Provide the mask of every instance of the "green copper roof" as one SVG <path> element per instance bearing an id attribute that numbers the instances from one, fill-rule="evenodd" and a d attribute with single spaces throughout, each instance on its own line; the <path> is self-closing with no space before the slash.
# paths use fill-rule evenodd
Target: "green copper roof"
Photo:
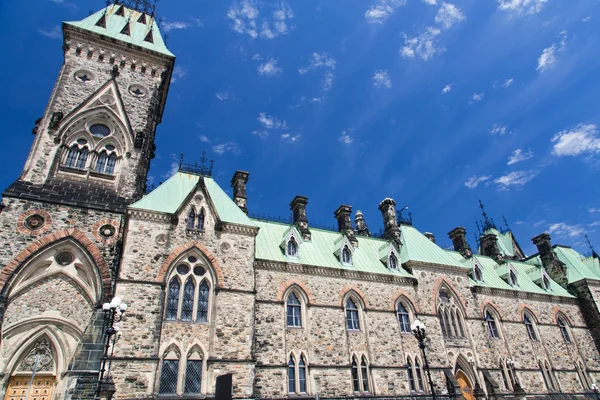
<path id="1" fill-rule="evenodd" d="M 80 21 L 65 22 L 65 24 L 106 36 L 115 39 L 169 56 L 174 57 L 174 55 L 167 49 L 157 25 L 153 18 L 145 14 L 141 20 L 142 14 L 139 12 L 117 4 L 112 4 L 107 7 L 95 13 Z M 121 7 L 123 16 L 119 15 Z M 102 18 L 104 18 L 104 24 L 100 23 Z M 125 27 L 129 23 L 129 30 Z M 141 23 L 144 19 L 146 23 Z M 128 34 L 123 33 L 128 31 Z"/>
<path id="2" fill-rule="evenodd" d="M 408 225 L 401 225 L 400 227 L 402 234 L 403 245 L 401 249 L 401 262 L 413 261 L 452 266 L 463 267 L 463 265 L 436 244 L 431 241 L 415 228 Z"/>
<path id="3" fill-rule="evenodd" d="M 572 283 L 584 279 L 599 280 L 600 278 L 589 266 L 584 263 L 584 258 L 577 252 L 571 248 L 556 246 L 553 249 L 558 258 L 567 266 L 567 279 L 569 283 Z"/>
<path id="4" fill-rule="evenodd" d="M 196 187 L 201 176 L 182 172 L 178 172 L 151 192 L 138 201 L 129 206 L 128 209 L 145 210 L 172 214 L 176 212 L 189 195 Z M 248 217 L 221 188 L 212 178 L 204 175 L 203 179 L 210 198 L 220 220 L 229 223 L 248 226 L 255 226 Z"/>
<path id="5" fill-rule="evenodd" d="M 290 229 L 290 225 L 281 223 L 253 219 L 252 221 L 260 228 L 256 240 L 256 247 L 255 258 L 272 261 L 295 263 L 321 267 L 343 269 L 347 270 L 409 277 L 411 276 L 405 269 L 389 270 L 379 259 L 379 248 L 387 241 L 380 239 L 357 236 L 359 246 L 354 249 L 351 266 L 342 264 L 335 254 L 337 246 L 341 246 L 340 242 L 336 246 L 336 242 L 342 237 L 342 233 L 313 228 L 309 228 L 311 232 L 311 241 L 302 241 L 298 247 L 297 257 L 286 257 L 280 245 L 282 241 Z"/>

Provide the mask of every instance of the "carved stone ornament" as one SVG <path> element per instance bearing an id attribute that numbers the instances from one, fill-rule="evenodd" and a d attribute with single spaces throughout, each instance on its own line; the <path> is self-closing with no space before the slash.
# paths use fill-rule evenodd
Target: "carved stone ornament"
<path id="1" fill-rule="evenodd" d="M 40 122 L 41 124 L 42 118 L 37 118 L 35 122 L 35 125 L 32 131 L 32 134 L 35 135 L 38 133 Z"/>
<path id="2" fill-rule="evenodd" d="M 143 145 L 146 137 L 146 135 L 144 131 L 138 131 L 136 136 L 135 139 L 134 146 L 137 150 L 138 149 L 142 148 Z"/>
<path id="3" fill-rule="evenodd" d="M 118 77 L 120 73 L 119 72 L 119 67 L 116 65 L 114 65 L 111 71 L 111 76 L 114 78 Z"/>
<path id="4" fill-rule="evenodd" d="M 36 366 L 36 361 L 39 355 L 36 371 L 53 371 L 53 354 L 48 340 L 44 338 L 36 343 L 29 353 L 21 362 L 17 370 L 20 371 L 33 371 Z"/>
<path id="5" fill-rule="evenodd" d="M 61 120 L 63 119 L 64 115 L 62 112 L 58 111 L 59 112 L 54 112 L 51 117 L 49 124 L 49 127 L 50 129 L 54 129 L 58 128 L 59 125 Z"/>

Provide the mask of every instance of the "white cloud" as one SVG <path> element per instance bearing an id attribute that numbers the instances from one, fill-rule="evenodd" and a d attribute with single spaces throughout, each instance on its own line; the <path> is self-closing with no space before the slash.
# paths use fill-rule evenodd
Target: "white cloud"
<path id="1" fill-rule="evenodd" d="M 377 70 L 371 78 L 372 82 L 375 87 L 386 88 L 388 89 L 392 87 L 392 83 L 387 70 Z"/>
<path id="2" fill-rule="evenodd" d="M 509 87 L 510 86 L 511 86 L 514 81 L 513 77 L 508 79 L 501 85 L 505 88 Z"/>
<path id="3" fill-rule="evenodd" d="M 62 37 L 62 33 L 60 27 L 56 26 L 49 30 L 38 29 L 38 32 L 44 36 L 54 39 L 58 39 Z"/>
<path id="4" fill-rule="evenodd" d="M 498 9 L 504 11 L 513 12 L 519 14 L 534 14 L 540 12 L 544 4 L 548 0 L 498 0 Z"/>
<path id="5" fill-rule="evenodd" d="M 519 148 L 515 150 L 509 158 L 507 165 L 510 165 L 518 163 L 529 159 L 533 157 L 534 155 L 532 151 L 530 150 L 523 152 L 523 150 Z"/>
<path id="6" fill-rule="evenodd" d="M 490 130 L 490 133 L 493 135 L 502 135 L 509 134 L 512 132 L 510 131 L 509 131 L 507 126 L 498 124 L 494 124 Z"/>
<path id="7" fill-rule="evenodd" d="M 562 30 L 559 36 L 560 42 L 558 45 L 555 43 L 548 47 L 544 49 L 538 59 L 537 66 L 536 70 L 540 72 L 544 72 L 555 65 L 557 61 L 557 53 L 565 50 L 566 46 L 566 31 Z"/>
<path id="8" fill-rule="evenodd" d="M 507 190 L 513 186 L 523 186 L 533 179 L 537 175 L 537 171 L 515 171 L 500 177 L 493 181 L 498 184 L 501 190 Z"/>
<path id="9" fill-rule="evenodd" d="M 584 227 L 578 224 L 574 225 L 570 225 L 564 222 L 561 222 L 548 225 L 548 230 L 550 234 L 559 237 L 566 237 L 573 238 L 582 235 L 585 231 Z"/>
<path id="10" fill-rule="evenodd" d="M 173 71 L 171 81 L 171 83 L 173 83 L 183 78 L 187 75 L 187 71 L 181 67 L 180 66 L 176 66 Z"/>
<path id="11" fill-rule="evenodd" d="M 452 88 L 452 84 L 449 84 L 447 85 L 443 88 L 441 93 L 444 94 L 448 93 L 450 92 Z"/>
<path id="12" fill-rule="evenodd" d="M 316 98 L 312 98 L 308 100 L 310 104 L 311 103 L 321 103 L 322 99 L 320 98 L 314 97 Z"/>
<path id="13" fill-rule="evenodd" d="M 285 133 L 280 135 L 281 139 L 287 142 L 291 143 L 295 143 L 300 139 L 302 135 L 301 134 L 295 135 L 295 136 L 288 133 Z"/>
<path id="14" fill-rule="evenodd" d="M 582 19 L 582 22 L 586 22 L 590 20 L 592 17 L 593 16 L 588 16 Z"/>
<path id="15" fill-rule="evenodd" d="M 214 152 L 220 155 L 222 155 L 226 153 L 230 153 L 234 155 L 239 155 L 241 152 L 241 150 L 236 142 L 227 142 L 226 143 L 218 144 L 213 146 L 212 148 Z"/>
<path id="16" fill-rule="evenodd" d="M 180 30 L 187 29 L 193 27 L 203 27 L 204 25 L 200 19 L 194 18 L 190 18 L 190 22 L 182 21 L 168 21 L 160 23 L 160 29 L 167 32 L 174 30 Z"/>
<path id="17" fill-rule="evenodd" d="M 270 77 L 279 75 L 283 70 L 279 67 L 277 66 L 278 62 L 278 61 L 272 58 L 270 60 L 258 66 L 257 70 L 260 75 L 270 76 Z"/>
<path id="18" fill-rule="evenodd" d="M 485 94 L 485 93 L 481 92 L 483 93 L 475 93 L 473 94 L 471 99 L 473 102 L 477 102 L 482 100 L 484 98 Z"/>
<path id="19" fill-rule="evenodd" d="M 589 211 L 591 213 L 596 213 L 596 212 L 600 213 L 600 208 L 589 208 L 588 212 Z"/>
<path id="20" fill-rule="evenodd" d="M 600 153 L 600 139 L 598 136 L 598 127 L 594 124 L 580 124 L 575 127 L 558 132 L 550 141 L 555 144 L 553 146 L 552 154 L 558 156 L 576 156 L 584 154 L 589 154 Z"/>
<path id="21" fill-rule="evenodd" d="M 332 72 L 327 72 L 324 77 L 322 84 L 322 86 L 323 90 L 328 91 L 332 86 L 334 75 Z"/>
<path id="22" fill-rule="evenodd" d="M 600 226 L 600 221 L 595 221 L 593 222 L 588 224 L 587 226 L 590 227 L 595 227 Z"/>
<path id="23" fill-rule="evenodd" d="M 331 70 L 334 70 L 336 66 L 336 60 L 331 56 L 327 53 L 323 52 L 319 53 L 315 52 L 310 55 L 310 64 L 306 67 L 302 67 L 298 69 L 299 74 L 304 74 L 311 70 L 314 70 L 320 68 L 327 68 Z"/>
<path id="24" fill-rule="evenodd" d="M 369 23 L 377 23 L 381 24 L 385 22 L 395 11 L 399 7 L 406 5 L 406 0 L 380 0 L 376 5 L 372 5 L 365 13 L 365 17 Z"/>
<path id="25" fill-rule="evenodd" d="M 212 141 L 205 135 L 200 135 L 199 137 L 200 141 L 205 143 L 209 143 Z"/>
<path id="26" fill-rule="evenodd" d="M 465 183 L 465 186 L 470 189 L 474 189 L 475 188 L 480 184 L 492 178 L 492 176 L 488 175 L 483 175 L 481 176 L 473 176 L 469 178 L 468 179 Z"/>
<path id="27" fill-rule="evenodd" d="M 343 130 L 339 138 L 338 139 L 341 143 L 345 145 L 349 145 L 353 143 L 354 139 L 350 134 L 352 131 L 352 129 L 347 129 L 349 130 Z"/>
<path id="28" fill-rule="evenodd" d="M 426 61 L 432 58 L 436 54 L 445 50 L 437 47 L 436 38 L 441 32 L 440 28 L 428 27 L 425 31 L 414 37 L 409 37 L 404 34 L 404 45 L 400 50 L 400 54 L 405 58 L 414 58 L 416 56 Z"/>
<path id="29" fill-rule="evenodd" d="M 288 21 L 294 17 L 293 11 L 289 5 L 284 2 L 280 3 L 272 14 L 272 19 L 270 22 L 268 18 L 263 18 L 259 20 L 260 12 L 257 3 L 253 0 L 243 0 L 238 3 L 232 4 L 229 8 L 226 15 L 232 22 L 232 29 L 237 32 L 247 34 L 253 38 L 262 37 L 262 38 L 271 39 L 283 34 L 287 34 L 289 30 Z"/>
<path id="30" fill-rule="evenodd" d="M 455 5 L 443 2 L 440 7 L 435 17 L 435 22 L 441 25 L 445 29 L 449 29 L 455 24 L 465 20 L 464 14 Z"/>
<path id="31" fill-rule="evenodd" d="M 223 101 L 225 100 L 232 99 L 232 100 L 236 98 L 234 96 L 232 93 L 228 92 L 219 92 L 215 94 L 216 98 Z"/>
<path id="32" fill-rule="evenodd" d="M 420 0 L 423 2 L 430 5 L 435 5 L 437 4 L 437 0 Z"/>
<path id="33" fill-rule="evenodd" d="M 287 129 L 287 125 L 286 120 L 282 121 L 264 112 L 260 112 L 258 117 L 257 120 L 258 121 L 262 124 L 264 128 L 269 129 Z"/>
<path id="34" fill-rule="evenodd" d="M 269 136 L 269 132 L 265 129 L 260 129 L 252 132 L 252 134 L 257 136 L 262 139 L 264 139 Z"/>

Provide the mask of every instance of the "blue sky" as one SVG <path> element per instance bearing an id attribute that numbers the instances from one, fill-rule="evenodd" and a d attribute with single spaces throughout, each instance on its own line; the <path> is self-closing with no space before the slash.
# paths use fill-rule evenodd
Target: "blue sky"
<path id="1" fill-rule="evenodd" d="M 556 242 L 587 252 L 585 232 L 600 250 L 600 110 L 600 62 L 599 39 L 600 1 L 520 0 L 410 0 L 244 1 L 171 0 L 158 3 L 170 50 L 178 57 L 163 121 L 157 133 L 157 154 L 149 175 L 156 183 L 167 179 L 182 151 L 188 160 L 198 158 L 204 149 L 215 162 L 214 178 L 226 189 L 236 168 L 250 171 L 248 206 L 251 212 L 288 217 L 290 200 L 297 194 L 309 196 L 308 221 L 334 226 L 333 212 L 341 203 L 362 210 L 372 231 L 382 226 L 378 205 L 385 196 L 395 198 L 399 208 L 408 204 L 418 230 L 433 232 L 442 246 L 451 245 L 446 233 L 458 225 L 466 226 L 472 246 L 476 220 L 480 218 L 479 198 L 498 223 L 504 214 L 526 253 L 536 251 L 529 238 L 547 230 Z M 102 1 L 44 0 L 23 1 L 7 0 L 0 3 L 0 32 L 3 36 L 0 84 L 5 93 L 0 99 L 3 142 L 0 152 L 3 163 L 0 185 L 4 188 L 17 178 L 31 145 L 34 120 L 42 115 L 62 61 L 60 21 L 81 19 L 104 5 Z"/>

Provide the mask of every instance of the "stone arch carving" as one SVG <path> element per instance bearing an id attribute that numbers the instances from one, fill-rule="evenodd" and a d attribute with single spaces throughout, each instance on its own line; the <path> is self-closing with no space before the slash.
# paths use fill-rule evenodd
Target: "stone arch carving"
<path id="1" fill-rule="evenodd" d="M 574 325 L 572 320 L 558 305 L 554 307 L 552 312 L 553 316 L 553 320 L 555 324 L 558 324 L 558 318 L 559 316 L 567 320 L 570 325 L 572 326 Z"/>
<path id="2" fill-rule="evenodd" d="M 339 295 L 339 304 L 344 309 L 346 300 L 350 296 L 352 296 L 358 300 L 363 308 L 369 308 L 369 304 L 367 299 L 363 292 L 355 285 L 346 285 L 340 290 Z"/>
<path id="3" fill-rule="evenodd" d="M 281 283 L 279 291 L 277 295 L 277 301 L 286 301 L 287 297 L 291 291 L 296 290 L 306 297 L 308 304 L 316 303 L 313 296 L 304 283 L 296 279 L 292 279 L 285 282 Z"/>
<path id="4" fill-rule="evenodd" d="M 487 299 L 481 303 L 480 310 L 480 314 L 482 318 L 485 318 L 485 310 L 489 308 L 493 309 L 493 312 L 502 320 L 504 320 L 504 317 L 499 307 L 493 302 Z"/>
<path id="5" fill-rule="evenodd" d="M 437 315 L 438 296 L 440 289 L 445 285 L 450 292 L 457 298 L 459 302 L 462 307 L 462 311 L 466 318 L 467 315 L 467 309 L 466 302 L 460 294 L 456 289 L 450 280 L 445 277 L 439 277 L 433 287 L 432 292 L 432 313 Z"/>
<path id="6" fill-rule="evenodd" d="M 412 308 L 413 313 L 419 313 L 420 311 L 418 305 L 410 295 L 406 291 L 399 289 L 392 297 L 392 301 L 390 307 L 390 311 L 396 311 L 398 302 L 402 301 L 408 306 Z"/>
<path id="7" fill-rule="evenodd" d="M 15 351 L 7 357 L 9 360 L 4 371 L 8 375 L 14 374 L 19 368 L 22 362 L 32 350 L 37 343 L 43 340 L 47 341 L 52 353 L 53 370 L 44 372 L 50 372 L 56 375 L 63 373 L 66 369 L 68 363 L 66 351 L 66 345 L 50 326 L 42 326 L 37 329 L 27 338 L 23 338 L 18 345 L 14 346 Z"/>
<path id="8" fill-rule="evenodd" d="M 170 269 L 173 265 L 175 261 L 187 251 L 195 248 L 196 249 L 205 256 L 210 263 L 214 271 L 215 275 L 216 287 L 223 287 L 224 279 L 223 273 L 220 264 L 212 253 L 203 245 L 197 241 L 192 241 L 176 247 L 165 260 L 162 264 L 159 272 L 157 276 L 157 282 L 164 282 Z"/>
<path id="9" fill-rule="evenodd" d="M 454 366 L 454 374 L 456 375 L 460 369 L 465 373 L 471 382 L 471 384 L 475 387 L 476 377 L 472 368 L 470 364 L 463 354 L 459 354 L 456 359 Z"/>
<path id="10" fill-rule="evenodd" d="M 523 317 L 525 311 L 529 311 L 528 312 L 534 319 L 536 324 L 540 322 L 539 318 L 537 315 L 529 305 L 525 304 L 521 304 L 518 308 L 518 312 L 519 320 L 524 323 Z"/>
<path id="11" fill-rule="evenodd" d="M 29 245 L 10 261 L 0 272 L 0 287 L 2 287 L 1 294 L 6 296 L 14 279 L 27 264 L 27 262 L 33 259 L 38 254 L 55 244 L 59 244 L 63 240 L 71 240 L 84 250 L 93 261 L 100 275 L 102 291 L 102 297 L 105 301 L 110 292 L 111 278 L 111 274 L 107 264 L 97 246 L 83 233 L 73 228 L 70 228 L 52 233 Z"/>

